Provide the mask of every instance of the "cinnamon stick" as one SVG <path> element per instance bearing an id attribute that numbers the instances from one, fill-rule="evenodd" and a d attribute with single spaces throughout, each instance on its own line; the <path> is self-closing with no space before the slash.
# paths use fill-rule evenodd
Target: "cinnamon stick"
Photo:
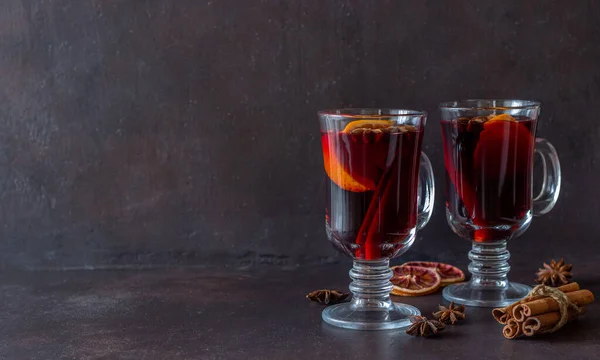
<path id="1" fill-rule="evenodd" d="M 533 336 L 541 333 L 547 330 L 551 329 L 559 322 L 560 318 L 560 312 L 556 311 L 557 312 L 550 312 L 527 318 L 523 321 L 522 326 L 522 333 L 527 336 Z M 584 306 L 580 308 L 579 313 L 572 309 L 568 309 L 568 321 L 572 320 L 577 316 L 586 312 L 587 308 Z"/>
<path id="2" fill-rule="evenodd" d="M 503 308 L 496 308 L 492 310 L 492 314 L 497 321 L 501 324 L 507 324 L 507 322 L 512 316 L 514 307 L 520 303 L 518 302 Z M 575 282 L 558 287 L 557 289 L 565 293 L 571 292 L 575 291 L 580 290 L 579 284 Z"/>
<path id="3" fill-rule="evenodd" d="M 507 322 L 503 329 L 503 335 L 508 339 L 513 339 L 517 337 L 522 334 L 523 329 L 522 328 L 521 323 L 512 318 L 510 318 Z"/>
<path id="4" fill-rule="evenodd" d="M 557 289 L 565 293 L 576 291 L 581 289 L 578 283 L 577 282 L 573 282 L 571 283 L 557 287 Z"/>
<path id="5" fill-rule="evenodd" d="M 380 220 L 380 215 L 381 199 L 386 199 L 385 194 L 390 186 L 390 178 L 394 172 L 398 172 L 397 165 L 399 161 L 395 161 L 393 166 L 387 169 L 386 170 L 381 177 L 372 197 L 357 236 L 356 242 L 363 253 L 366 259 L 378 258 L 381 256 L 380 251 L 381 251 L 380 247 L 373 244 L 373 232 L 369 230 L 375 225 L 376 227 Z"/>
<path id="6" fill-rule="evenodd" d="M 559 305 L 553 298 L 549 297 L 539 299 L 517 305 L 513 307 L 512 315 L 517 321 L 522 322 L 528 317 L 551 312 L 555 312 L 559 310 Z M 578 306 L 581 306 L 591 304 L 594 300 L 593 294 L 588 290 L 579 290 L 566 293 L 567 299 L 572 303 Z"/>
<path id="7" fill-rule="evenodd" d="M 506 324 L 509 319 L 511 318 L 512 314 L 512 310 L 513 306 L 512 305 L 504 308 L 496 308 L 492 310 L 492 314 L 495 319 L 501 324 Z"/>

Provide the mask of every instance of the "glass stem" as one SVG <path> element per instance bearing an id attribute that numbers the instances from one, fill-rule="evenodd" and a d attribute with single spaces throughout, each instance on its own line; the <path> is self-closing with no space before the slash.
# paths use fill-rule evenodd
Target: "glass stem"
<path id="1" fill-rule="evenodd" d="M 389 260 L 375 260 L 371 261 L 359 260 L 355 260 L 353 267 L 349 273 L 352 281 L 349 288 L 353 295 L 351 302 L 353 307 L 365 310 L 369 310 L 369 308 L 388 309 L 392 307 L 392 303 L 389 294 L 393 287 L 391 280 L 393 273 L 389 266 Z"/>
<path id="2" fill-rule="evenodd" d="M 511 270 L 508 262 L 510 255 L 508 250 L 506 241 L 487 244 L 481 243 L 473 243 L 472 249 L 469 253 L 469 258 L 471 261 L 467 269 L 471 272 L 472 276 L 470 283 L 472 287 L 479 287 L 489 289 L 503 289 L 508 287 L 507 273 Z"/>

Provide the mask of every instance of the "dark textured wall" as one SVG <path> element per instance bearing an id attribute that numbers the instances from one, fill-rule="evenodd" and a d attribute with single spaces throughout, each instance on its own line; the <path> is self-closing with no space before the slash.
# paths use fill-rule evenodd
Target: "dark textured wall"
<path id="1" fill-rule="evenodd" d="M 435 215 L 408 256 L 464 261 L 469 244 L 453 235 L 446 224 L 443 206 L 443 170 L 437 102 L 470 97 L 510 97 L 535 99 L 544 103 L 538 134 L 551 140 L 560 152 L 564 172 L 563 193 L 552 214 L 535 220 L 529 231 L 511 245 L 515 262 L 576 253 L 591 261 L 599 261 L 600 208 L 599 195 L 600 126 L 598 122 L 600 87 L 600 2 L 590 1 L 367 1 L 137 0 L 3 0 L 0 5 L 0 268 L 60 268 L 183 264 L 187 265 L 226 264 L 245 266 L 261 263 L 289 266 L 337 259 L 325 239 L 323 215 L 324 187 L 316 110 L 344 106 L 406 107 L 430 111 L 424 146 L 437 171 L 438 189 Z"/>

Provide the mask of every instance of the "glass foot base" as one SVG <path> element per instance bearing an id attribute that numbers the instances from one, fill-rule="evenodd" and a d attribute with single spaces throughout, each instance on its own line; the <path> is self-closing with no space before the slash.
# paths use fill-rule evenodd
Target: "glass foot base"
<path id="1" fill-rule="evenodd" d="M 327 307 L 322 313 L 322 319 L 328 324 L 342 328 L 360 330 L 382 330 L 403 328 L 412 325 L 409 316 L 421 315 L 420 311 L 415 307 L 409 305 L 392 303 L 392 305 L 386 308 L 381 308 L 369 307 L 365 308 L 356 306 L 351 303 L 344 303 Z"/>
<path id="2" fill-rule="evenodd" d="M 444 288 L 443 293 L 443 297 L 448 301 L 453 301 L 456 303 L 476 307 L 504 307 L 525 297 L 532 289 L 530 286 L 517 283 L 509 282 L 507 288 L 497 288 L 495 287 L 485 288 L 481 286 L 473 286 L 471 282 L 451 285 Z"/>

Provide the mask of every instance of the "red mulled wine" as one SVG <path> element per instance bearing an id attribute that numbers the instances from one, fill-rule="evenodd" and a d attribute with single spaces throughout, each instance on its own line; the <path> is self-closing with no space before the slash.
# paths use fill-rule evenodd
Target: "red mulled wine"
<path id="1" fill-rule="evenodd" d="M 343 131 L 325 131 L 321 136 L 325 169 L 328 176 L 326 214 L 326 228 L 330 240 L 346 253 L 357 259 L 373 260 L 393 257 L 407 243 L 413 240 L 417 221 L 417 194 L 421 147 L 422 129 L 408 125 L 399 125 L 386 120 L 359 120 L 351 122 Z"/>
<path id="2" fill-rule="evenodd" d="M 446 178 L 446 204 L 449 223 L 458 234 L 466 238 L 485 243 L 505 240 L 525 230 L 531 217 L 532 199 L 532 174 L 536 121 L 526 118 L 515 118 L 506 114 L 465 118 L 442 120 L 442 129 Z"/>

